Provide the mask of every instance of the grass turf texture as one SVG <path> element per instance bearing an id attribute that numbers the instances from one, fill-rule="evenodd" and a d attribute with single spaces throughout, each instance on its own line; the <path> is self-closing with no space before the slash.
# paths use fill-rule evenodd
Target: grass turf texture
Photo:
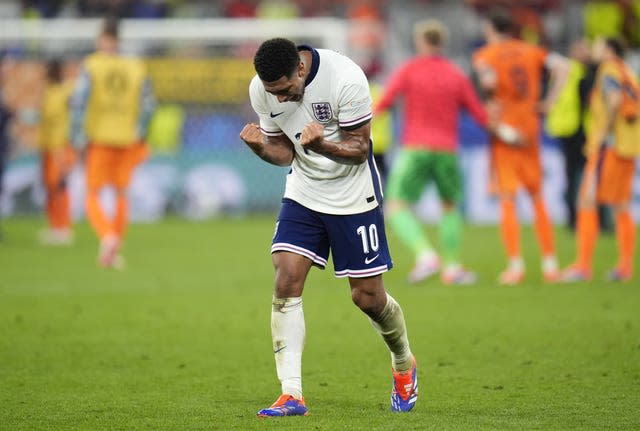
<path id="1" fill-rule="evenodd" d="M 406 250 L 391 237 L 396 268 L 385 276 L 387 288 L 404 307 L 413 349 L 417 357 L 421 397 L 410 415 L 389 413 L 390 368 L 387 350 L 364 316 L 351 303 L 345 279 L 335 279 L 330 271 L 312 270 L 305 293 L 307 340 L 303 371 L 305 395 L 311 415 L 305 418 L 257 419 L 254 413 L 274 401 L 279 392 L 269 334 L 270 304 L 273 274 L 268 251 L 273 228 L 272 216 L 191 224 L 174 220 L 131 227 L 124 252 L 129 267 L 122 273 L 101 270 L 94 264 L 97 243 L 85 224 L 77 227 L 77 244 L 70 248 L 42 248 L 34 240 L 42 220 L 16 219 L 3 222 L 4 240 L 0 245 L 0 429 L 218 430 L 566 429 L 636 429 L 640 428 L 640 282 L 612 285 L 598 281 L 573 285 L 542 285 L 532 230 L 522 232 L 526 258 L 530 269 L 526 283 L 517 287 L 497 287 L 494 281 L 504 262 L 496 227 L 467 227 L 464 258 L 481 276 L 475 287 L 444 287 L 437 281 L 410 287 L 403 282 L 412 262 Z M 599 241 L 597 279 L 614 260 L 615 246 L 611 235 Z M 558 230 L 559 254 L 565 264 L 574 252 L 572 236 Z"/>

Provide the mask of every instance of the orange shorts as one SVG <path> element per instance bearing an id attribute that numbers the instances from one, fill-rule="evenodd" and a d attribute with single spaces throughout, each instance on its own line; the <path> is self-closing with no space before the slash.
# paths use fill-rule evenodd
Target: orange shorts
<path id="1" fill-rule="evenodd" d="M 629 203 L 632 198 L 632 189 L 636 166 L 635 159 L 620 157 L 612 148 L 602 147 L 600 151 L 594 156 L 589 159 L 585 168 L 583 179 L 580 192 L 580 198 L 584 201 L 593 201 L 594 196 L 597 203 L 608 204 L 613 205 Z"/>
<path id="2" fill-rule="evenodd" d="M 491 151 L 491 168 L 490 172 L 492 180 L 492 184 L 498 194 L 515 194 L 520 187 L 524 187 L 530 194 L 536 194 L 540 191 L 542 179 L 542 172 L 539 149 L 537 145 L 529 147 L 518 147 L 510 146 L 500 143 L 493 143 Z"/>
<path id="3" fill-rule="evenodd" d="M 136 166 L 145 160 L 149 152 L 148 147 L 144 144 L 138 144 L 128 147 L 112 147 L 110 146 L 91 144 L 88 149 L 86 164 L 86 180 L 88 189 L 98 189 L 108 185 L 112 185 L 118 189 L 125 189 L 128 185 L 130 181 L 132 173 Z"/>
<path id="4" fill-rule="evenodd" d="M 59 150 L 47 150 L 42 153 L 42 177 L 45 187 L 48 189 L 62 188 L 66 186 L 65 182 L 68 175 L 76 161 L 76 153 L 72 148 L 67 147 Z"/>

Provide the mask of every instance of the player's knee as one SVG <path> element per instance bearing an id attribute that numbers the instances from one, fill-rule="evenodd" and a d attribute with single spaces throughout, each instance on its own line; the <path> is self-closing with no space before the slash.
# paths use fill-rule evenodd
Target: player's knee
<path id="1" fill-rule="evenodd" d="M 351 288 L 351 298 L 354 304 L 358 307 L 364 312 L 368 314 L 368 312 L 371 307 L 371 295 L 367 294 L 356 288 Z"/>
<path id="2" fill-rule="evenodd" d="M 596 200 L 594 196 L 588 195 L 583 195 L 585 196 L 580 196 L 577 201 L 577 206 L 579 209 L 588 210 L 592 210 L 596 208 Z"/>
<path id="3" fill-rule="evenodd" d="M 447 200 L 442 200 L 442 207 L 443 211 L 448 213 L 449 212 L 455 211 L 457 210 L 457 206 L 455 202 Z"/>
<path id="4" fill-rule="evenodd" d="M 352 302 L 361 310 L 370 317 L 375 317 L 379 315 L 384 307 L 386 299 L 386 297 L 383 298 L 378 295 L 355 288 L 352 287 L 351 292 Z"/>
<path id="5" fill-rule="evenodd" d="M 275 287 L 275 293 L 276 297 L 296 297 L 301 296 L 304 282 L 304 277 L 301 276 L 294 271 L 287 270 L 287 268 L 276 268 Z"/>
<path id="6" fill-rule="evenodd" d="M 625 202 L 626 203 L 619 203 L 612 205 L 611 204 L 611 209 L 614 215 L 616 215 L 624 213 L 630 211 L 630 204 Z"/>

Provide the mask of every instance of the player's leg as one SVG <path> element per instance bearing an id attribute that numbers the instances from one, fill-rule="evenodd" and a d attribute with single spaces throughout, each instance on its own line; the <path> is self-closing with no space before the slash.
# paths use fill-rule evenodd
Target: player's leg
<path id="1" fill-rule="evenodd" d="M 410 206 L 419 199 L 430 176 L 429 168 L 430 154 L 426 151 L 402 149 L 393 165 L 386 190 L 385 210 L 391 228 L 403 244 L 409 248 L 414 254 L 416 263 L 409 276 L 409 281 L 414 283 L 421 281 L 438 272 L 440 267 L 439 257 L 425 234 L 421 223 L 414 215 Z"/>
<path id="2" fill-rule="evenodd" d="M 609 148 L 602 167 L 601 180 L 598 188 L 597 199 L 598 203 L 610 204 L 614 212 L 616 237 L 618 252 L 618 259 L 614 269 L 607 274 L 607 279 L 613 281 L 627 281 L 631 279 L 633 274 L 633 261 L 636 238 L 636 230 L 630 208 L 633 194 L 632 190 L 636 167 L 634 159 L 621 157 L 613 150 Z"/>
<path id="3" fill-rule="evenodd" d="M 128 189 L 134 170 L 144 158 L 141 154 L 141 146 L 137 144 L 127 148 L 107 148 L 108 162 L 104 161 L 109 170 L 106 172 L 107 182 L 114 187 L 116 198 L 115 213 L 113 219 L 109 223 L 109 231 L 101 238 L 100 255 L 99 260 L 102 266 L 122 270 L 126 263 L 120 252 L 124 241 L 124 236 L 128 223 Z M 148 153 L 144 152 L 145 158 Z"/>
<path id="4" fill-rule="evenodd" d="M 495 183 L 500 203 L 500 214 L 499 227 L 500 235 L 507 257 L 507 267 L 499 276 L 498 280 L 500 284 L 518 284 L 524 279 L 525 267 L 520 248 L 520 230 L 516 206 L 516 194 L 520 184 L 518 169 L 518 163 L 521 156 L 517 149 L 508 148 L 503 145 L 494 144 L 492 148 L 492 166 Z"/>
<path id="5" fill-rule="evenodd" d="M 118 151 L 117 160 L 114 173 L 114 183 L 117 195 L 116 200 L 116 208 L 113 226 L 116 234 L 122 242 L 124 237 L 128 223 L 128 189 L 135 169 L 147 158 L 149 153 L 148 148 L 145 144 L 140 143 Z"/>
<path id="6" fill-rule="evenodd" d="M 62 149 L 58 154 L 55 154 L 55 174 L 52 185 L 54 197 L 55 228 L 61 233 L 65 232 L 71 235 L 71 223 L 70 202 L 68 186 L 68 176 L 75 159 L 73 153 L 69 156 L 66 149 Z"/>
<path id="7" fill-rule="evenodd" d="M 404 317 L 401 307 L 384 289 L 382 275 L 362 278 L 350 277 L 349 281 L 352 300 L 356 306 L 370 318 L 374 327 L 384 340 L 389 349 L 393 368 L 397 371 L 406 371 L 412 369 L 413 357 L 409 345 Z"/>
<path id="8" fill-rule="evenodd" d="M 576 260 L 567 268 L 561 273 L 561 279 L 566 282 L 585 281 L 590 279 L 592 274 L 592 262 L 599 231 L 599 226 L 596 196 L 599 178 L 598 165 L 601 158 L 601 153 L 589 159 L 584 169 L 577 204 L 576 235 Z"/>
<path id="9" fill-rule="evenodd" d="M 277 251 L 272 254 L 272 259 L 276 273 L 275 280 L 275 289 L 272 303 L 271 324 L 272 343 L 276 366 L 277 375 L 281 385 L 281 396 L 269 407 L 258 412 L 259 417 L 302 415 L 307 414 L 302 391 L 302 376 L 301 371 L 303 350 L 305 339 L 305 326 L 302 295 L 305 280 L 313 262 L 305 256 L 291 252 Z"/>
<path id="10" fill-rule="evenodd" d="M 409 345 L 404 315 L 402 309 L 395 299 L 384 290 L 381 274 L 373 277 L 360 278 L 350 277 L 349 281 L 351 289 L 352 300 L 364 313 L 368 315 L 373 326 L 383 339 L 389 350 L 391 356 L 393 380 L 393 384 L 391 396 L 391 411 L 402 412 L 410 411 L 414 406 L 418 396 L 418 388 L 416 362 Z"/>
<path id="11" fill-rule="evenodd" d="M 53 172 L 53 160 L 52 155 L 47 151 L 42 152 L 41 164 L 42 169 L 41 173 L 44 187 L 46 192 L 46 197 L 45 210 L 49 228 L 50 229 L 54 228 L 55 210 L 54 193 L 55 195 L 55 180 Z"/>
<path id="12" fill-rule="evenodd" d="M 51 196 L 51 224 L 53 228 L 51 231 L 50 244 L 57 245 L 70 245 L 73 241 L 73 235 L 71 227 L 70 198 L 66 182 L 62 182 L 50 190 Z"/>
<path id="13" fill-rule="evenodd" d="M 463 221 L 458 207 L 458 203 L 462 195 L 462 181 L 458 165 L 457 155 L 453 153 L 434 154 L 433 177 L 441 200 L 442 210 L 442 216 L 439 223 L 440 239 L 444 266 L 441 275 L 442 281 L 446 284 L 473 284 L 477 279 L 476 274 L 463 268 L 460 259 L 460 255 Z"/>
<path id="14" fill-rule="evenodd" d="M 100 240 L 112 231 L 111 223 L 106 216 L 100 203 L 99 194 L 102 188 L 108 184 L 110 161 L 107 150 L 99 146 L 91 145 L 87 150 L 85 173 L 87 192 L 85 206 L 89 223 Z"/>
<path id="15" fill-rule="evenodd" d="M 113 225 L 115 233 L 123 241 L 128 221 L 128 189 L 132 173 L 135 166 L 131 166 L 126 162 L 127 154 L 125 153 L 122 160 L 117 169 L 116 181 L 115 185 L 116 193 L 116 206 Z"/>
<path id="16" fill-rule="evenodd" d="M 55 179 L 53 173 L 53 158 L 49 151 L 43 151 L 41 158 L 41 175 L 46 195 L 45 206 L 45 213 L 47 221 L 47 227 L 39 232 L 38 237 L 41 244 L 48 245 L 55 244 L 55 240 L 56 212 L 55 187 Z"/>
<path id="17" fill-rule="evenodd" d="M 534 225 L 537 241 L 540 247 L 542 258 L 541 264 L 544 281 L 551 282 L 559 280 L 559 270 L 555 250 L 553 226 L 547 212 L 545 204 L 541 192 L 531 194 L 531 197 L 534 210 Z"/>
<path id="18" fill-rule="evenodd" d="M 527 159 L 522 159 L 522 163 L 518 166 L 518 170 L 521 180 L 532 201 L 532 205 L 534 210 L 534 229 L 542 257 L 541 262 L 541 268 L 544 280 L 548 282 L 558 281 L 560 275 L 556 256 L 554 238 L 553 226 L 547 212 L 542 193 L 542 169 L 539 150 L 536 148 L 524 153 Z"/>
<path id="19" fill-rule="evenodd" d="M 258 412 L 259 417 L 302 415 L 307 413 L 302 391 L 301 364 L 305 335 L 305 326 L 302 296 L 305 281 L 312 264 L 324 268 L 329 254 L 329 249 L 326 232 L 322 222 L 316 213 L 290 200 L 284 200 L 276 224 L 276 230 L 271 247 L 273 264 L 275 269 L 275 288 L 272 302 L 271 323 L 272 340 L 277 374 L 281 384 L 282 395 L 269 407 Z"/>
<path id="20" fill-rule="evenodd" d="M 63 155 L 61 152 L 45 151 L 42 156 L 42 177 L 46 192 L 46 212 L 48 223 L 48 228 L 39 233 L 39 239 L 42 244 L 49 245 L 70 245 L 73 239 L 71 229 L 71 222 L 69 204 L 69 198 L 66 181 L 66 174 Z"/>
<path id="21" fill-rule="evenodd" d="M 417 377 L 415 371 L 415 362 L 408 343 L 404 318 L 402 310 L 395 300 L 385 292 L 381 275 L 393 266 L 389 251 L 385 231 L 383 210 L 379 207 L 365 213 L 343 216 L 333 216 L 323 215 L 330 241 L 336 276 L 349 278 L 352 300 L 371 320 L 375 329 L 379 332 L 390 350 L 394 377 L 394 387 L 391 400 L 393 411 L 409 411 L 417 398 Z"/>
<path id="22" fill-rule="evenodd" d="M 86 182 L 87 188 L 85 205 L 87 217 L 90 225 L 96 233 L 100 241 L 98 252 L 98 264 L 106 268 L 111 267 L 118 252 L 120 244 L 113 223 L 106 215 L 100 201 L 100 191 L 106 186 L 114 183 L 114 172 L 116 164 L 115 152 L 112 148 L 96 145 L 90 145 L 87 151 L 86 168 Z"/>
<path id="23" fill-rule="evenodd" d="M 500 196 L 500 231 L 501 237 L 507 256 L 507 267 L 499 276 L 499 283 L 507 285 L 516 284 L 523 281 L 525 272 L 525 267 L 520 248 L 520 230 L 515 199 L 515 194 L 502 193 Z"/>
<path id="24" fill-rule="evenodd" d="M 275 270 L 275 286 L 272 304 L 271 323 L 272 339 L 278 377 L 281 383 L 282 393 L 291 395 L 297 399 L 302 399 L 301 368 L 301 362 L 305 336 L 305 325 L 303 309 L 302 294 L 306 278 L 313 261 L 304 256 L 290 252 L 281 251 L 272 253 L 272 259 Z"/>
<path id="25" fill-rule="evenodd" d="M 613 207 L 615 222 L 615 229 L 618 252 L 618 260 L 615 266 L 607 275 L 607 279 L 611 281 L 627 281 L 631 279 L 633 274 L 633 261 L 636 239 L 636 230 L 630 208 L 628 204 L 621 204 Z"/>

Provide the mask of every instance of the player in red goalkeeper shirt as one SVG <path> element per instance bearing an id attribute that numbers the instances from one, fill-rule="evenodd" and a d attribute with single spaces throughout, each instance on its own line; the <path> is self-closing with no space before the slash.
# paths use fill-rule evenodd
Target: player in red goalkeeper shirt
<path id="1" fill-rule="evenodd" d="M 464 269 L 459 258 L 462 228 L 462 220 L 458 207 L 462 192 L 462 182 L 457 160 L 458 142 L 458 118 L 461 110 L 466 109 L 475 120 L 483 126 L 487 126 L 487 115 L 468 78 L 453 63 L 443 56 L 442 49 L 446 41 L 448 30 L 439 21 L 429 20 L 417 23 L 414 32 L 417 55 L 400 66 L 389 79 L 381 99 L 374 108 L 374 114 L 387 110 L 399 97 L 404 99 L 404 120 L 402 134 L 402 148 L 393 165 L 386 190 L 386 204 L 387 216 L 392 229 L 402 242 L 412 250 L 416 258 L 416 265 L 409 275 L 409 282 L 419 282 L 439 272 L 442 267 L 441 280 L 447 284 L 470 284 L 476 281 L 476 274 Z M 442 205 L 443 213 L 440 223 L 440 241 L 442 245 L 442 260 L 427 238 L 420 223 L 409 207 L 420 198 L 426 183 L 435 182 Z"/>

